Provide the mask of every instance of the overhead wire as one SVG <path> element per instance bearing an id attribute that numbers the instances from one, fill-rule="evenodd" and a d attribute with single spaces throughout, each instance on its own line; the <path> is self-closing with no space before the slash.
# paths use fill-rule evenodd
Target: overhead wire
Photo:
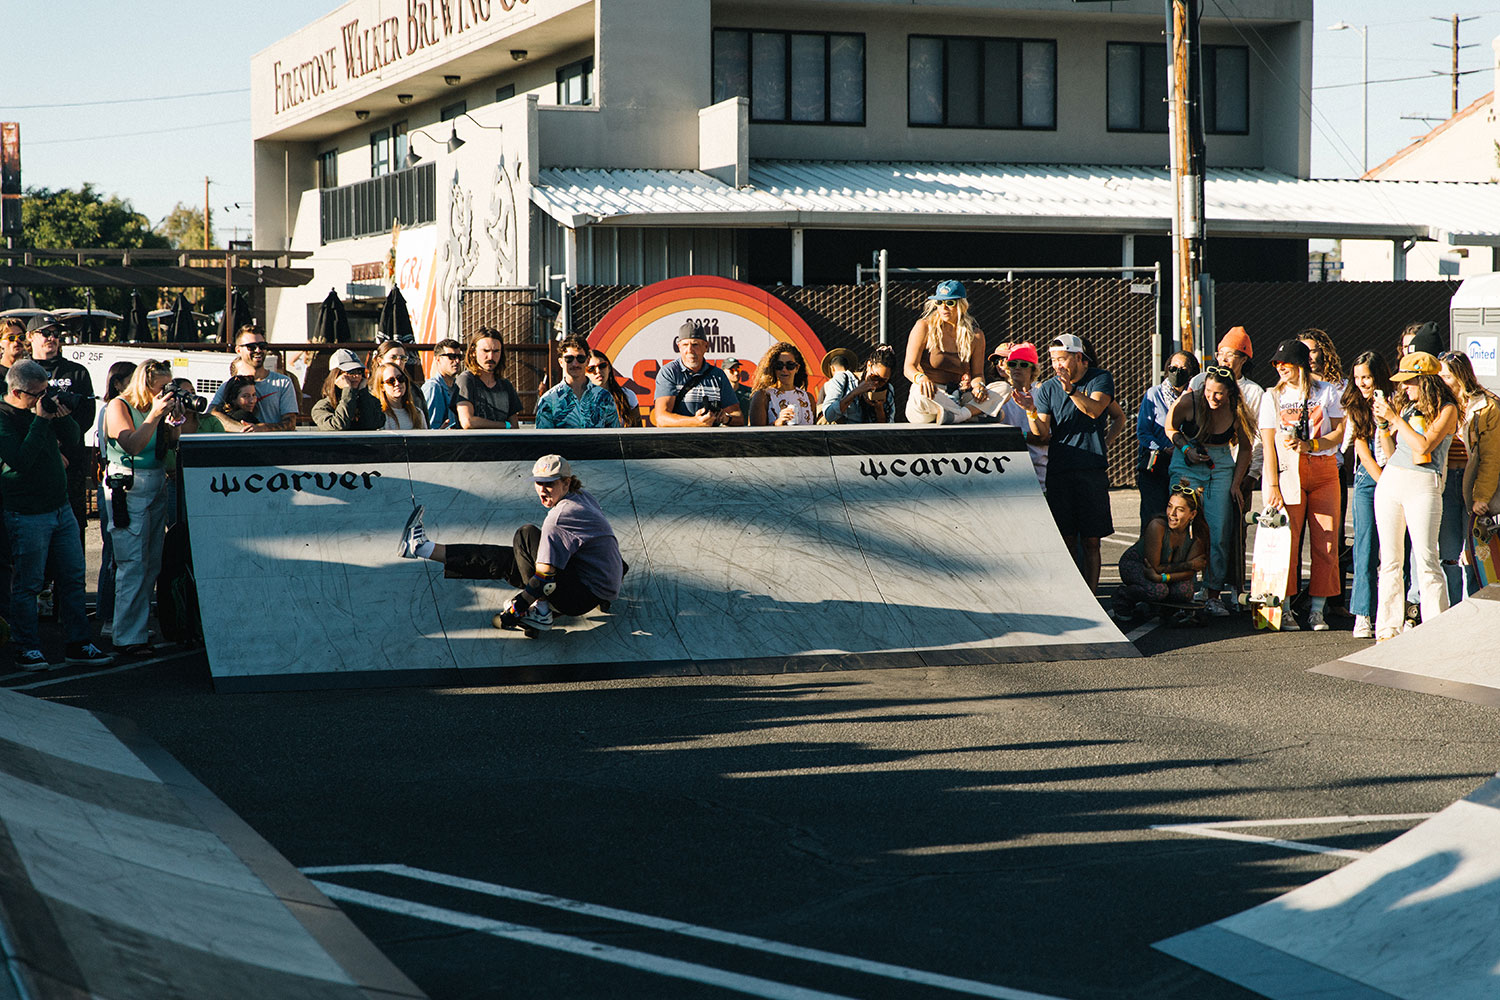
<path id="1" fill-rule="evenodd" d="M 165 101 L 234 94 L 248 93 L 250 88 L 236 88 L 234 89 L 148 97 L 110 99 L 94 101 L 55 103 L 45 103 L 20 105 L 0 103 L 0 110 L 27 110 L 71 108 Z"/>
<path id="2" fill-rule="evenodd" d="M 100 141 L 110 139 L 125 138 L 211 128 L 227 125 L 249 123 L 249 117 L 229 120 L 156 129 L 138 129 L 127 132 L 93 136 L 56 139 L 32 140 L 28 141 L 28 146 Z"/>

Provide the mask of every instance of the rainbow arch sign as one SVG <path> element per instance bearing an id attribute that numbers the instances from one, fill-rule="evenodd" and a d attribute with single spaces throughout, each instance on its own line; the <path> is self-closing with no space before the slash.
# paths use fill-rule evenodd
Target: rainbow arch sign
<path id="1" fill-rule="evenodd" d="M 676 336 L 683 323 L 691 321 L 707 332 L 709 361 L 720 362 L 732 356 L 741 359 L 751 376 L 762 355 L 776 342 L 794 344 L 807 361 L 814 390 L 824 380 L 819 369 L 826 349 L 803 319 L 786 303 L 762 289 L 726 278 L 702 275 L 667 279 L 641 288 L 614 307 L 595 327 L 588 338 L 592 347 L 605 353 L 644 406 L 652 405 L 656 373 L 662 365 L 677 357 Z"/>

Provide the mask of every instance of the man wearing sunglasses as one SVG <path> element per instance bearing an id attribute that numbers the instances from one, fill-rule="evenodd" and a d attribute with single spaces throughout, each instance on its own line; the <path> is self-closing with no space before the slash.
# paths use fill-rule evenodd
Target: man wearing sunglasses
<path id="1" fill-rule="evenodd" d="M 535 428 L 540 429 L 563 428 L 617 428 L 621 426 L 620 416 L 610 393 L 589 380 L 586 369 L 590 355 L 589 345 L 583 338 L 575 336 L 566 339 L 560 344 L 559 362 L 561 377 L 557 385 L 542 395 L 538 402 L 535 417 Z"/>
<path id="2" fill-rule="evenodd" d="M 80 542 L 83 537 L 83 526 L 86 522 L 86 498 L 89 461 L 88 449 L 83 445 L 83 435 L 92 427 L 97 410 L 90 373 L 82 365 L 61 356 L 61 325 L 48 314 L 32 317 L 27 326 L 32 358 L 46 372 L 48 385 L 59 390 L 77 394 L 82 398 L 69 417 L 80 430 L 76 444 L 65 445 L 63 454 L 67 461 L 67 483 L 68 499 L 79 523 Z"/>
<path id="3" fill-rule="evenodd" d="M 428 429 L 459 428 L 460 424 L 457 409 L 456 379 L 463 366 L 464 348 L 459 341 L 450 338 L 439 341 L 435 346 L 432 369 L 433 375 L 421 387 Z"/>
<path id="4" fill-rule="evenodd" d="M 226 431 L 232 433 L 252 431 L 288 431 L 295 430 L 300 407 L 297 390 L 291 378 L 281 372 L 269 370 L 266 364 L 268 347 L 266 339 L 257 326 L 246 324 L 236 334 L 236 357 L 255 379 L 258 397 L 253 422 L 244 422 L 219 414 Z M 210 409 L 218 414 L 223 401 L 224 388 L 222 384 L 211 401 Z"/>

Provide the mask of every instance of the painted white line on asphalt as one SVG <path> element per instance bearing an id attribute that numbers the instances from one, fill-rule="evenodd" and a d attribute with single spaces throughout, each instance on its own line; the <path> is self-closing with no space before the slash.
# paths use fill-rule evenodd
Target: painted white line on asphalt
<path id="1" fill-rule="evenodd" d="M 1321 853 L 1357 859 L 1368 856 L 1368 852 L 1333 848 L 1321 845 L 1229 832 L 1234 829 L 1360 823 L 1421 821 L 1432 818 L 1437 813 L 1409 813 L 1405 814 L 1377 814 L 1271 819 L 1258 819 L 1195 824 L 1167 824 L 1151 826 L 1151 830 L 1254 843 L 1313 853 Z"/>
<path id="2" fill-rule="evenodd" d="M 313 884 L 332 899 L 387 912 L 629 967 L 650 973 L 702 983 L 769 1000 L 846 1000 L 850 998 L 687 962 L 616 947 L 516 924 L 499 921 L 315 880 Z"/>
<path id="3" fill-rule="evenodd" d="M 1126 638 L 1132 643 L 1160 627 L 1161 623 L 1159 620 L 1153 620 L 1142 624 L 1130 632 L 1126 634 Z"/>
<path id="4" fill-rule="evenodd" d="M 194 649 L 182 651 L 134 661 L 121 665 L 77 674 L 53 677 L 23 685 L 8 686 L 5 690 L 30 690 L 74 681 L 86 678 L 106 675 L 129 671 L 145 666 L 193 655 L 202 651 Z"/>
<path id="5" fill-rule="evenodd" d="M 809 948 L 705 927 L 607 906 L 597 905 L 445 874 L 399 864 L 372 864 L 310 867 L 300 869 L 306 875 L 358 873 L 381 873 L 399 876 L 496 897 L 514 900 L 762 952 L 846 969 L 872 975 L 1000 1000 L 1064 1000 L 1056 997 Z"/>

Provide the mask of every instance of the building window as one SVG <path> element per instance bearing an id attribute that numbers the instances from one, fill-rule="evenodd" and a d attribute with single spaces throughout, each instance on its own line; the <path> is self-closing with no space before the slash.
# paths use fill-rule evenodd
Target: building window
<path id="1" fill-rule="evenodd" d="M 1212 134 L 1249 134 L 1249 113 L 1248 48 L 1237 46 L 1205 46 L 1202 78 L 1204 94 L 1203 106 L 1205 132 Z"/>
<path id="2" fill-rule="evenodd" d="M 1110 43 L 1107 47 L 1107 113 L 1109 130 L 1162 133 L 1168 132 L 1169 109 L 1167 102 L 1167 49 L 1164 44 Z M 1202 70 L 1204 127 L 1208 134 L 1248 134 L 1248 48 L 1235 46 L 1204 46 Z"/>
<path id="3" fill-rule="evenodd" d="M 467 105 L 466 100 L 459 100 L 440 109 L 440 122 L 447 122 L 467 113 Z"/>
<path id="4" fill-rule="evenodd" d="M 913 126 L 931 127 L 1051 130 L 1056 128 L 1056 42 L 1051 40 L 949 36 L 910 36 L 908 42 L 908 123 Z"/>
<path id="5" fill-rule="evenodd" d="M 557 103 L 561 105 L 589 106 L 593 104 L 594 92 L 594 60 L 592 56 L 561 67 L 556 71 Z"/>
<path id="6" fill-rule="evenodd" d="M 405 168 L 405 159 L 407 155 L 409 138 L 407 122 L 403 121 L 391 125 L 392 136 L 390 170 L 393 171 Z"/>
<path id="7" fill-rule="evenodd" d="M 391 144 L 389 127 L 370 133 L 370 177 L 379 177 L 390 173 L 390 154 Z"/>
<path id="8" fill-rule="evenodd" d="M 719 29 L 714 32 L 713 63 L 713 103 L 742 95 L 750 99 L 750 119 L 757 122 L 863 125 L 865 112 L 865 36 L 861 34 L 819 33 Z"/>
<path id="9" fill-rule="evenodd" d="M 495 94 L 495 100 L 497 103 L 514 97 L 516 93 L 516 89 L 514 84 L 507 84 L 496 89 Z"/>
<path id="10" fill-rule="evenodd" d="M 335 147 L 317 155 L 318 185 L 322 190 L 338 186 L 337 172 L 338 156 L 338 151 Z"/>

